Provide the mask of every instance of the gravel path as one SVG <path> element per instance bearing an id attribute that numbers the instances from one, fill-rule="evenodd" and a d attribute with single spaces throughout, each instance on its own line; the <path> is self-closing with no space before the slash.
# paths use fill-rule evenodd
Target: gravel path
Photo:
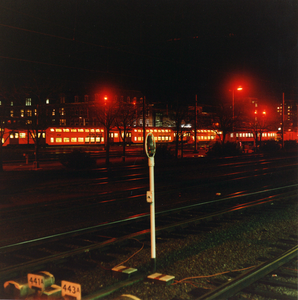
<path id="1" fill-rule="evenodd" d="M 175 276 L 176 281 L 173 285 L 167 286 L 151 283 L 145 281 L 123 289 L 104 299 L 113 299 L 123 294 L 129 294 L 134 295 L 143 300 L 150 299 L 193 299 L 189 292 L 196 287 L 205 289 L 213 286 L 212 279 L 227 279 L 227 275 L 224 274 L 212 277 L 207 276 L 217 274 L 229 271 L 242 269 L 262 263 L 256 259 L 263 257 L 271 257 L 269 252 L 278 250 L 273 246 L 279 243 L 278 240 L 283 238 L 287 239 L 291 234 L 296 235 L 298 226 L 297 211 L 298 207 L 297 204 L 293 210 L 293 207 L 271 212 L 265 212 L 260 215 L 249 217 L 245 217 L 241 220 L 223 223 L 223 225 L 208 232 L 196 234 L 188 234 L 186 238 L 182 240 L 173 239 L 157 240 L 157 255 L 158 261 L 157 272 Z M 131 267 L 143 269 L 139 267 L 150 260 L 150 246 L 140 252 L 128 262 L 124 265 Z M 184 280 L 183 279 L 198 276 L 202 278 L 192 278 Z M 149 241 L 144 243 L 150 245 Z M 124 257 L 119 257 L 119 261 Z M 298 297 L 298 293 L 294 296 Z"/>

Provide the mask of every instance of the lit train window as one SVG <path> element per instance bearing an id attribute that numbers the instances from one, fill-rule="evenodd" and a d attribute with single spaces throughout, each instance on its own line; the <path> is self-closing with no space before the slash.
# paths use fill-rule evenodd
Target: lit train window
<path id="1" fill-rule="evenodd" d="M 169 140 L 169 137 L 167 136 L 164 138 L 167 140 Z"/>
<path id="2" fill-rule="evenodd" d="M 68 132 L 71 131 L 67 128 L 64 128 L 63 131 L 64 132 Z"/>
<path id="3" fill-rule="evenodd" d="M 71 132 L 77 132 L 77 129 L 71 129 Z"/>
<path id="4" fill-rule="evenodd" d="M 135 137 L 135 141 L 137 141 L 137 137 Z"/>
<path id="5" fill-rule="evenodd" d="M 154 128 L 154 132 L 157 132 L 156 128 L 155 130 Z"/>
<path id="6" fill-rule="evenodd" d="M 85 132 L 89 132 L 89 129 L 85 129 Z"/>
<path id="7" fill-rule="evenodd" d="M 146 132 L 149 132 L 148 128 L 147 130 L 146 128 Z"/>
<path id="8" fill-rule="evenodd" d="M 103 128 L 102 130 L 101 128 L 101 132 L 104 132 Z"/>
<path id="9" fill-rule="evenodd" d="M 134 128 L 134 132 L 137 132 L 136 128 L 135 130 Z"/>
<path id="10" fill-rule="evenodd" d="M 78 132 L 84 132 L 84 129 L 78 129 Z"/>
<path id="11" fill-rule="evenodd" d="M 101 141 L 104 142 L 104 139 L 103 136 Z"/>
<path id="12" fill-rule="evenodd" d="M 54 132 L 54 128 L 51 128 L 50 131 L 53 132 Z"/>
<path id="13" fill-rule="evenodd" d="M 20 138 L 26 138 L 26 133 L 22 132 L 18 135 L 20 135 Z"/>
<path id="14" fill-rule="evenodd" d="M 169 137 L 170 142 L 171 141 L 171 137 Z"/>
<path id="15" fill-rule="evenodd" d="M 56 132 L 62 132 L 62 129 L 60 128 L 56 128 Z"/>
<path id="16" fill-rule="evenodd" d="M 69 137 L 64 137 L 63 140 L 63 142 L 67 143 L 71 141 L 70 140 Z"/>
<path id="17" fill-rule="evenodd" d="M 158 140 L 160 141 L 161 140 L 161 136 L 158 136 Z"/>
<path id="18" fill-rule="evenodd" d="M 78 142 L 84 142 L 84 138 L 83 137 L 79 137 L 78 140 Z"/>
<path id="19" fill-rule="evenodd" d="M 95 132 L 95 130 L 93 129 L 89 130 L 92 132 Z"/>
<path id="20" fill-rule="evenodd" d="M 56 143 L 61 143 L 62 142 L 62 138 L 58 137 L 60 138 L 56 138 Z"/>
<path id="21" fill-rule="evenodd" d="M 52 136 L 50 139 L 51 144 L 52 143 L 54 142 L 54 138 Z"/>
<path id="22" fill-rule="evenodd" d="M 89 143 L 89 139 L 90 141 L 89 137 L 85 137 L 85 142 L 88 143 Z"/>
<path id="23" fill-rule="evenodd" d="M 72 142 L 76 143 L 77 142 L 77 138 L 76 137 L 72 137 L 71 139 L 71 143 Z"/>
<path id="24" fill-rule="evenodd" d="M 165 132 L 169 132 L 170 131 L 166 129 Z"/>
<path id="25" fill-rule="evenodd" d="M 10 135 L 11 140 L 13 137 L 14 139 L 14 134 L 12 132 Z"/>
<path id="26" fill-rule="evenodd" d="M 230 133 L 230 137 L 233 138 L 233 133 Z"/>
<path id="27" fill-rule="evenodd" d="M 264 136 L 267 137 L 267 133 L 264 133 Z"/>
<path id="28" fill-rule="evenodd" d="M 165 140 L 165 138 L 166 137 L 162 136 L 162 140 Z"/>
<path id="29" fill-rule="evenodd" d="M 95 141 L 95 137 L 91 137 L 90 139 L 91 143 L 94 143 Z"/>
<path id="30" fill-rule="evenodd" d="M 96 137 L 96 142 L 99 143 L 100 143 L 100 137 Z"/>
<path id="31" fill-rule="evenodd" d="M 114 136 L 116 138 L 118 138 L 118 133 L 115 133 Z"/>
<path id="32" fill-rule="evenodd" d="M 138 132 L 142 132 L 143 131 L 139 129 Z"/>
<path id="33" fill-rule="evenodd" d="M 96 129 L 96 132 L 100 132 L 100 129 Z"/>

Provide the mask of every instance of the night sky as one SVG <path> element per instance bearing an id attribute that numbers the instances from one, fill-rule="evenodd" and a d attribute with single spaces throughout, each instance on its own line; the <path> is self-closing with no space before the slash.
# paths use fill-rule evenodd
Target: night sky
<path id="1" fill-rule="evenodd" d="M 62 82 L 65 89 L 95 91 L 106 85 L 127 89 L 139 90 L 145 94 L 150 101 L 173 101 L 178 99 L 191 104 L 196 93 L 200 102 L 209 103 L 227 97 L 233 84 L 240 84 L 244 87 L 245 95 L 274 101 L 281 98 L 284 91 L 287 99 L 298 100 L 297 82 L 298 48 L 297 36 L 298 28 L 298 0 L 254 0 L 242 1 L 208 0 L 204 1 L 170 0 L 135 1 L 123 0 L 0 0 L 0 85 L 21 85 L 24 80 L 34 76 L 50 81 Z"/>

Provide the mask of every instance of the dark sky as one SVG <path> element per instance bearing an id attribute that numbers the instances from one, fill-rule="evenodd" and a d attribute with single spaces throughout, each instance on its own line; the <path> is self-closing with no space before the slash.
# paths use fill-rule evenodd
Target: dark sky
<path id="1" fill-rule="evenodd" d="M 178 97 L 192 102 L 196 93 L 202 102 L 227 97 L 232 84 L 243 84 L 246 95 L 276 100 L 285 91 L 287 98 L 297 99 L 297 86 L 298 44 L 297 39 L 298 21 L 298 0 L 292 0 L 208 0 L 204 1 L 170 0 L 133 1 L 125 0 L 0 0 L 0 81 L 6 83 L 20 84 L 24 79 L 34 76 L 65 83 L 69 88 L 76 89 L 82 88 L 95 89 L 105 85 L 114 85 L 119 88 L 140 90 L 153 101 L 168 101 Z"/>

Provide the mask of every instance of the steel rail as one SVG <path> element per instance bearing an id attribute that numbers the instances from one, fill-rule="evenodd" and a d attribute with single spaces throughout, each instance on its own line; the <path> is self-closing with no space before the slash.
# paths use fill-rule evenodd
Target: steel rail
<path id="1" fill-rule="evenodd" d="M 131 216 L 125 219 L 117 220 L 83 228 L 72 230 L 67 232 L 59 233 L 30 240 L 25 241 L 3 246 L 0 247 L 0 253 L 6 249 L 13 248 L 25 245 L 29 247 L 37 242 L 44 241 L 53 241 L 57 239 L 62 237 L 64 238 L 72 235 L 86 232 L 90 232 L 92 230 L 96 230 L 101 228 L 115 225 L 120 223 L 124 223 L 131 222 L 149 217 L 149 213 L 143 213 L 136 216 Z M 156 216 L 169 214 L 177 211 L 181 211 L 206 205 L 210 205 L 224 201 L 235 200 L 240 198 L 252 196 L 262 194 L 269 192 L 276 191 L 289 188 L 298 187 L 298 183 L 286 186 L 273 188 L 260 191 L 252 192 L 234 196 L 222 198 L 214 200 L 203 202 L 193 204 L 177 208 L 174 208 L 158 212 L 156 212 Z M 239 204 L 244 207 L 246 205 L 250 204 L 251 202 Z M 276 201 L 274 198 L 269 201 Z M 238 205 L 234 208 L 238 210 Z M 260 201 L 257 198 L 256 202 Z"/>
<path id="2" fill-rule="evenodd" d="M 200 297 L 194 300 L 203 300 L 222 299 L 226 299 L 233 296 L 253 283 L 257 281 L 265 276 L 269 273 L 283 265 L 288 262 L 295 257 L 297 257 L 298 245 L 296 245 L 276 258 L 264 263 L 237 277 L 231 281 L 211 291 Z"/>
<path id="3" fill-rule="evenodd" d="M 150 234 L 150 228 L 143 230 L 128 234 L 118 238 L 112 238 L 106 241 L 85 246 L 60 253 L 51 255 L 31 261 L 22 263 L 11 267 L 2 268 L 0 272 L 0 279 L 7 278 L 11 273 L 31 271 L 34 270 L 40 266 L 52 262 L 61 260 L 97 249 L 104 248 L 113 244 L 118 244 L 132 238 L 141 238 Z M 166 230 L 171 230 L 177 227 L 179 227 L 198 223 L 205 220 L 212 219 L 230 213 L 251 207 L 270 203 L 273 201 L 284 200 L 284 197 L 279 195 L 281 198 L 270 198 L 267 202 L 263 199 L 259 199 L 259 201 L 255 201 L 249 205 L 240 207 L 237 205 L 229 209 L 225 209 L 217 212 L 180 221 L 162 226 L 156 227 L 156 233 L 158 234 Z M 31 246 L 41 244 L 46 240 L 46 241 L 57 239 L 56 235 L 30 241 L 24 241 L 24 242 L 12 245 L 8 245 L 0 248 L 0 251 L 11 248 L 9 247 L 17 248 L 28 247 L 27 243 Z M 116 221 L 111 223 L 115 224 L 121 224 L 121 223 L 139 219 L 148 216 L 144 215 L 130 219 Z M 80 231 L 88 230 L 85 229 L 68 232 L 63 236 L 71 235 Z M 88 229 L 95 229 L 106 225 L 108 224 L 102 224 L 92 227 Z M 160 212 L 159 215 L 166 213 L 164 212 Z M 173 209 L 172 212 L 177 211 L 177 209 Z M 187 209 L 191 207 L 194 206 L 187 206 Z"/>

